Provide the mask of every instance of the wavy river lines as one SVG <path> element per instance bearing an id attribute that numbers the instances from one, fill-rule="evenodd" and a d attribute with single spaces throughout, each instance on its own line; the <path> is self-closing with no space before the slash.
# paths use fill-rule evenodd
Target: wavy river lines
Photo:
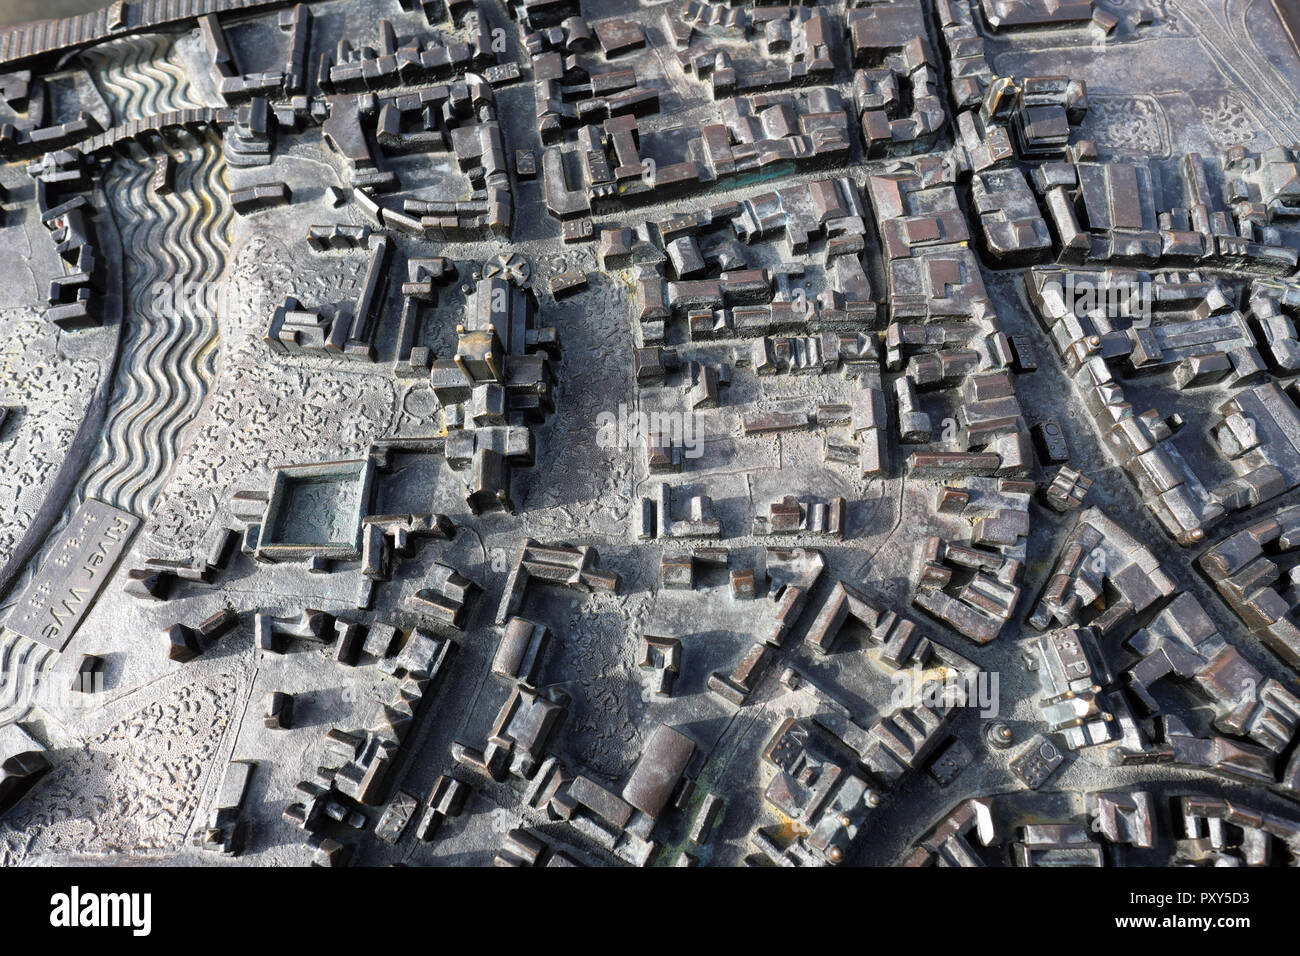
<path id="1" fill-rule="evenodd" d="M 201 107 L 206 104 L 197 101 L 182 65 L 174 60 L 171 39 L 165 36 L 154 35 L 129 38 L 94 47 L 82 53 L 100 90 L 113 112 L 115 125 L 173 110 Z"/>
<path id="2" fill-rule="evenodd" d="M 182 431 L 196 416 L 216 371 L 219 331 L 213 306 L 228 252 L 227 229 L 233 212 L 224 198 L 224 164 L 219 143 L 211 139 L 187 152 L 178 171 L 175 192 L 163 197 L 146 190 L 141 229 L 125 243 L 128 324 L 100 451 L 83 482 L 81 496 L 95 498 L 145 518 L 159 495 L 178 454 Z"/>
<path id="3" fill-rule="evenodd" d="M 159 303 L 158 288 L 205 289 L 220 281 L 229 249 L 228 230 L 233 213 L 226 198 L 225 165 L 219 142 L 212 138 L 172 154 L 178 164 L 174 193 L 159 197 L 149 187 L 154 162 L 119 159 L 108 170 L 104 188 L 119 224 L 125 261 L 124 329 L 100 447 L 43 550 L 9 591 L 0 614 L 9 610 L 30 583 L 49 548 L 88 496 L 145 518 L 165 484 L 177 456 L 185 428 L 195 419 L 216 373 L 219 325 L 209 304 L 217 298 L 169 294 Z M 0 726 L 26 716 L 44 673 L 53 665 L 57 653 L 34 642 L 8 634 L 0 645 Z"/>
<path id="4" fill-rule="evenodd" d="M 193 306 L 167 318 L 153 313 L 152 282 L 168 273 L 190 283 L 218 280 L 228 249 L 229 207 L 219 144 L 209 140 L 200 147 L 177 151 L 173 157 L 181 163 L 172 197 L 157 197 L 148 189 L 153 162 L 118 159 L 107 171 L 105 187 L 121 232 L 126 272 L 123 342 L 101 450 L 38 557 L 31 561 L 0 604 L 0 622 L 31 581 L 50 547 L 82 502 L 91 494 L 144 516 L 174 462 L 181 431 L 196 413 L 216 369 L 216 327 L 212 315 L 198 314 Z M 102 44 L 82 54 L 117 124 L 171 110 L 201 106 L 167 36 L 139 36 Z M 24 718 L 57 654 L 43 645 L 5 633 L 0 626 L 0 726 Z"/>

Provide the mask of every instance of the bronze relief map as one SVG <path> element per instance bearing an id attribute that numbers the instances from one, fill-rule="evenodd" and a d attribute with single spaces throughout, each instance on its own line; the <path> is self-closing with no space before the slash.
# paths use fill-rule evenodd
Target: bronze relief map
<path id="1" fill-rule="evenodd" d="M 0 866 L 1279 867 L 1300 863 L 1300 11 L 1290 0 L 311 0 L 122 0 L 0 31 Z"/>

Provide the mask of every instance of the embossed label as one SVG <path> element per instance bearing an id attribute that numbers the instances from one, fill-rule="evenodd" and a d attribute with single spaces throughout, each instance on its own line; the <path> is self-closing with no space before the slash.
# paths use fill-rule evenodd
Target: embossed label
<path id="1" fill-rule="evenodd" d="M 61 651 L 102 589 L 140 522 L 135 516 L 93 499 L 82 504 L 5 623 L 7 629 Z"/>

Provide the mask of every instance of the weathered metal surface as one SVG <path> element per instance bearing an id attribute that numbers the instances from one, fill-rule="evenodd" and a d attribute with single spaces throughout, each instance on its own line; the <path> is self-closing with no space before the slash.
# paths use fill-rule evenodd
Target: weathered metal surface
<path id="1" fill-rule="evenodd" d="M 35 640 L 56 650 L 62 650 L 102 591 L 140 523 L 137 517 L 94 500 L 87 500 L 75 513 L 6 619 L 5 627 L 16 634 Z"/>
<path id="2" fill-rule="evenodd" d="M 1300 57 L 1290 5 L 1199 0 L 900 0 L 801 4 L 509 2 L 125 0 L 85 16 L 0 29 L 0 385 L 0 864 L 76 861 L 532 865 L 1049 865 L 1294 863 L 1300 715 L 1300 334 Z"/>

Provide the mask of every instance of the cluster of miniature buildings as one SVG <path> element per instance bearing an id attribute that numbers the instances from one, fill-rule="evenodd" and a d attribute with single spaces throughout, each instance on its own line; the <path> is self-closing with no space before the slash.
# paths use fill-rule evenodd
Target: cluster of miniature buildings
<path id="1" fill-rule="evenodd" d="M 177 191 L 174 146 L 216 136 L 229 171 L 228 203 L 248 235 L 290 223 L 303 271 L 257 320 L 252 362 L 324 375 L 362 374 L 433 397 L 435 432 L 372 442 L 361 455 L 305 457 L 267 467 L 262 483 L 226 488 L 209 547 L 185 558 L 125 542 L 68 608 L 68 568 L 45 561 L 5 624 L 13 635 L 65 654 L 92 602 L 122 601 L 156 623 L 159 666 L 196 669 L 246 644 L 260 662 L 305 655 L 319 672 L 366 685 L 364 704 L 323 708 L 308 681 L 261 692 L 189 832 L 193 848 L 257 859 L 260 831 L 286 827 L 316 865 L 338 865 L 461 848 L 499 866 L 726 862 L 816 866 L 857 861 L 883 830 L 902 865 L 1270 864 L 1298 858 L 1300 626 L 1300 514 L 1288 495 L 1300 485 L 1300 147 L 1134 157 L 1091 138 L 1089 84 L 1071 75 L 997 75 L 992 49 L 1139 37 L 1161 30 L 1161 3 L 1116 15 L 1094 0 L 890 0 L 769 6 L 686 0 L 607 17 L 577 0 L 375 0 L 364 19 L 334 2 L 120 1 L 91 16 L 0 31 L 0 157 L 32 185 L 0 200 L 33 207 L 60 261 L 42 312 L 66 336 L 118 322 L 105 264 L 121 261 L 103 174 L 112 163 L 148 164 L 155 195 Z M 624 402 L 662 424 L 684 415 L 698 430 L 638 428 L 621 449 L 616 506 L 587 504 L 617 529 L 600 537 L 532 517 L 545 471 L 559 456 L 594 355 L 582 323 L 609 322 L 619 336 L 602 408 Z M 116 38 L 156 32 L 188 35 L 207 103 L 114 123 L 57 111 L 39 71 L 50 59 Z M 573 660 L 584 614 L 613 619 L 626 701 L 594 712 Z M 0 727 L 0 814 L 34 799 L 58 756 L 15 723 Z M 395 510 L 408 456 L 435 458 L 459 486 L 420 509 Z M 91 572 L 105 502 L 57 538 L 68 564 Z M 997 670 L 1014 688 L 991 716 L 941 691 L 976 686 Z M 93 694 L 106 662 L 77 641 L 77 680 Z M 277 769 L 273 741 L 299 734 L 308 756 Z M 1071 811 L 1032 809 L 1057 784 L 1079 796 Z M 357 276 L 336 293 L 309 279 L 317 267 Z M 506 545 L 500 568 L 466 558 L 489 539 Z M 485 836 L 471 821 L 495 808 L 511 821 Z M 629 760 L 602 760 L 602 739 L 621 735 Z M 1119 768 L 1149 773 L 1149 784 L 1111 783 Z M 306 183 L 296 162 L 308 150 L 319 177 Z M 150 515 L 122 512 L 125 536 Z M 922 674 L 908 700 L 896 688 Z"/>

